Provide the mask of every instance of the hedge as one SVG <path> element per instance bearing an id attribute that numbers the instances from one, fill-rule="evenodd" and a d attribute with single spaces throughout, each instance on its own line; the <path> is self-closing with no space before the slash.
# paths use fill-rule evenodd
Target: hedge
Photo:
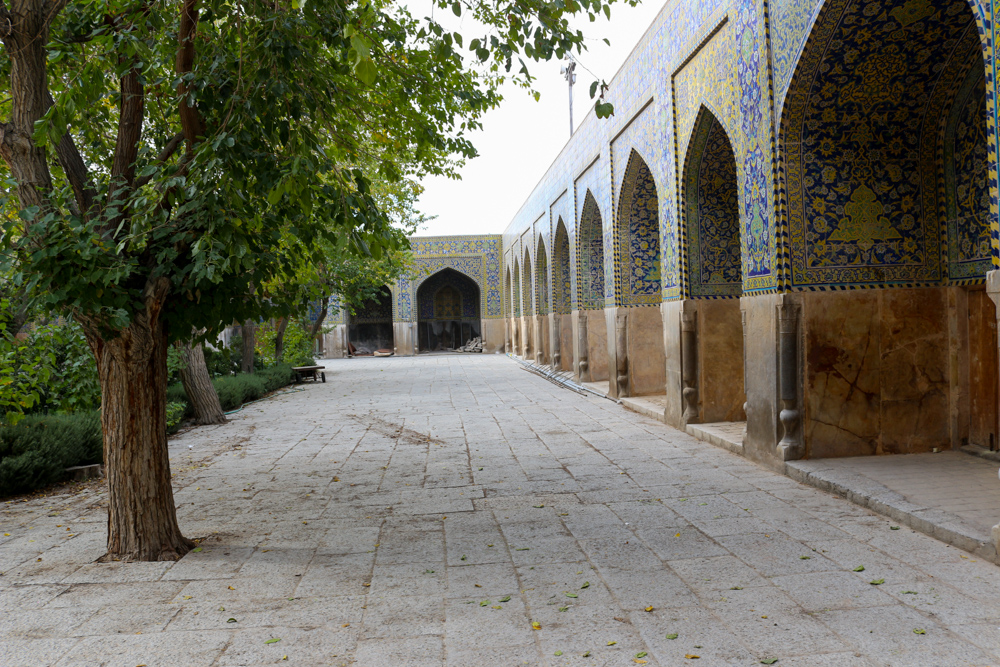
<path id="1" fill-rule="evenodd" d="M 98 411 L 68 414 L 28 415 L 14 426 L 0 425 L 0 497 L 29 492 L 65 479 L 65 469 L 74 466 L 101 463 L 103 459 L 103 440 Z M 296 375 L 291 366 L 284 363 L 252 374 L 218 377 L 213 381 L 224 411 L 236 410 L 245 402 L 256 400 L 295 381 Z M 191 413 L 182 385 L 177 383 L 167 389 L 168 403 L 181 403 Z"/>
<path id="2" fill-rule="evenodd" d="M 257 400 L 269 393 L 296 381 L 296 375 L 290 364 L 280 364 L 253 373 L 225 376 L 214 378 L 212 381 L 220 400 L 223 411 L 235 410 L 247 402 Z M 183 402 L 189 405 L 185 416 L 192 416 L 193 412 L 181 383 L 176 383 L 168 388 L 167 397 L 168 402 Z"/>
<path id="3" fill-rule="evenodd" d="M 23 493 L 61 481 L 65 478 L 65 469 L 73 466 L 101 463 L 103 442 L 99 412 L 90 412 L 60 415 L 29 415 L 14 426 L 0 426 L 0 497 Z"/>

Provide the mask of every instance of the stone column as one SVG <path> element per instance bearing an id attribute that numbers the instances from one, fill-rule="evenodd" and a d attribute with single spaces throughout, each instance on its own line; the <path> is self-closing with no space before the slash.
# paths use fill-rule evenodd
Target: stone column
<path id="1" fill-rule="evenodd" d="M 698 383 L 697 360 L 697 310 L 693 301 L 687 299 L 682 306 L 681 319 L 681 365 L 683 410 L 682 419 L 684 423 L 698 423 Z"/>
<path id="2" fill-rule="evenodd" d="M 743 377 L 745 397 L 745 401 L 743 405 L 745 419 L 743 432 L 741 442 L 746 446 L 748 424 L 750 420 L 750 411 L 749 402 L 747 395 L 749 386 L 747 368 L 747 356 L 746 352 L 747 348 L 748 314 L 742 297 L 740 300 L 741 310 L 741 316 L 743 339 Z"/>
<path id="3" fill-rule="evenodd" d="M 997 309 L 998 323 L 998 327 L 1000 327 L 1000 271 L 996 270 L 992 270 L 987 273 L 987 278 L 986 287 L 988 295 L 995 305 Z M 996 551 L 1000 554 L 1000 523 L 992 527 L 992 537 Z M 997 341 L 1000 342 L 1000 336 Z"/>
<path id="4" fill-rule="evenodd" d="M 627 311 L 620 307 L 615 314 L 616 371 L 617 397 L 621 398 L 629 396 L 629 378 L 628 371 L 629 365 L 627 345 Z"/>
<path id="5" fill-rule="evenodd" d="M 578 382 L 589 382 L 591 379 L 589 371 L 589 359 L 588 322 L 587 311 L 579 310 L 577 320 L 577 337 L 579 352 L 577 366 Z"/>
<path id="6" fill-rule="evenodd" d="M 799 306 L 791 301 L 787 295 L 783 295 L 777 307 L 779 335 L 779 397 L 782 405 L 779 416 L 783 429 L 783 436 L 777 447 L 779 456 L 784 461 L 800 459 L 805 452 L 801 438 L 801 415 L 798 403 L 799 394 L 798 337 Z"/>
<path id="7" fill-rule="evenodd" d="M 508 354 L 512 352 L 512 345 L 511 322 L 510 318 L 505 318 L 504 323 L 505 333 L 504 352 Z"/>
<path id="8" fill-rule="evenodd" d="M 551 335 L 551 364 L 553 371 L 559 372 L 561 365 L 561 314 L 557 312 L 553 312 L 551 316 L 550 337 Z"/>
<path id="9" fill-rule="evenodd" d="M 544 321 L 545 316 L 538 314 L 533 319 L 535 347 L 534 354 L 534 361 L 539 366 L 543 364 L 544 356 L 543 332 L 544 332 Z"/>

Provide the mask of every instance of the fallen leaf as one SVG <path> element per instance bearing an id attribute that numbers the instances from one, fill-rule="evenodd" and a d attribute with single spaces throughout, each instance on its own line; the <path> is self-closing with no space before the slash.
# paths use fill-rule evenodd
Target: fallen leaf
<path id="1" fill-rule="evenodd" d="M 666 639 L 670 640 L 674 640 L 678 638 L 678 634 L 676 633 L 670 633 L 665 636 Z"/>
<path id="2" fill-rule="evenodd" d="M 539 622 L 533 621 L 531 624 L 532 629 L 535 630 L 539 630 L 541 629 L 541 625 Z"/>
<path id="3" fill-rule="evenodd" d="M 493 547 L 495 545 L 491 544 L 488 544 L 485 546 L 489 547 Z"/>
<path id="4" fill-rule="evenodd" d="M 654 607 L 652 606 L 647 606 L 645 609 L 646 612 L 652 612 L 654 609 Z"/>
<path id="5" fill-rule="evenodd" d="M 263 642 L 266 644 L 273 644 L 278 642 L 282 640 L 279 638 L 273 638 Z"/>
<path id="6" fill-rule="evenodd" d="M 647 656 L 647 652 L 643 651 L 638 653 L 637 653 L 635 657 L 638 658 L 643 658 Z"/>
<path id="7" fill-rule="evenodd" d="M 338 476 L 334 476 L 332 481 L 335 482 L 339 482 L 340 480 Z"/>
<path id="8" fill-rule="evenodd" d="M 460 558 L 461 561 L 465 561 L 467 560 L 467 556 L 466 555 L 462 555 Z"/>
<path id="9" fill-rule="evenodd" d="M 531 507 L 536 508 L 544 508 L 545 506 L 544 504 L 540 504 L 538 505 L 534 505 Z"/>
<path id="10" fill-rule="evenodd" d="M 502 603 L 510 601 L 511 597 L 512 596 L 508 595 L 498 600 Z"/>
<path id="11" fill-rule="evenodd" d="M 578 596 L 576 593 L 572 593 L 569 592 L 565 593 L 566 597 L 571 598 L 578 598 Z"/>
<path id="12" fill-rule="evenodd" d="M 501 605 L 493 605 L 492 608 L 495 609 L 499 610 L 503 608 L 502 607 Z"/>
<path id="13" fill-rule="evenodd" d="M 862 565 L 860 565 L 853 569 L 854 572 L 860 572 L 865 571 L 865 567 Z"/>
<path id="14" fill-rule="evenodd" d="M 677 532 L 679 533 L 676 533 L 674 537 L 680 537 L 681 535 L 681 533 Z"/>
<path id="15" fill-rule="evenodd" d="M 488 606 L 490 603 L 489 599 L 484 601 L 481 601 L 480 604 L 481 607 Z"/>
<path id="16" fill-rule="evenodd" d="M 590 657 L 591 653 L 591 652 L 589 649 L 582 654 L 581 653 L 582 657 Z"/>
<path id="17" fill-rule="evenodd" d="M 641 659 L 635 658 L 637 659 L 633 659 L 633 663 L 634 662 L 638 664 L 647 664 L 648 662 L 647 660 Z"/>
<path id="18" fill-rule="evenodd" d="M 233 587 L 231 586 L 228 586 L 228 589 L 231 590 L 237 590 Z"/>
<path id="19" fill-rule="evenodd" d="M 769 665 L 774 664 L 778 662 L 778 658 L 765 658 L 760 661 L 761 664 L 764 664 Z"/>
<path id="20" fill-rule="evenodd" d="M 610 646 L 617 644 L 617 642 L 613 640 L 607 642 L 607 645 Z"/>
<path id="21" fill-rule="evenodd" d="M 585 589 L 589 587 L 590 586 L 590 582 L 589 581 L 585 581 L 581 586 L 580 588 L 583 589 Z"/>
<path id="22" fill-rule="evenodd" d="M 693 654 L 685 654 L 684 658 L 689 659 L 700 659 L 700 656 Z"/>
<path id="23" fill-rule="evenodd" d="M 872 585 L 880 585 L 884 583 L 886 581 L 883 579 L 876 579 L 878 580 L 873 580 L 869 582 Z"/>
<path id="24" fill-rule="evenodd" d="M 192 599 L 193 597 L 194 596 L 187 595 L 182 597 L 184 598 L 182 599 Z"/>
<path id="25" fill-rule="evenodd" d="M 800 559 L 805 560 L 811 559 L 811 557 L 809 556 L 800 556 Z"/>
<path id="26" fill-rule="evenodd" d="M 569 607 L 564 606 L 559 608 L 558 611 L 563 612 L 568 611 Z"/>
<path id="27" fill-rule="evenodd" d="M 237 619 L 233 618 L 229 618 L 227 621 L 227 623 L 234 623 L 238 622 Z"/>
<path id="28" fill-rule="evenodd" d="M 346 623 L 341 625 L 343 626 L 341 627 L 349 627 L 350 625 L 350 623 Z"/>
<path id="29" fill-rule="evenodd" d="M 564 654 L 563 653 L 561 650 L 558 650 L 554 652 L 555 657 L 556 656 L 560 656 Z"/>
<path id="30" fill-rule="evenodd" d="M 890 526 L 890 530 L 899 530 L 900 528 L 900 526 Z"/>
<path id="31" fill-rule="evenodd" d="M 525 547 L 523 548 L 516 548 L 516 551 L 521 551 L 530 550 L 530 548 Z"/>
<path id="32" fill-rule="evenodd" d="M 919 594 L 915 591 L 911 591 L 907 590 L 908 591 L 902 591 L 902 594 L 909 594 L 915 595 Z"/>
<path id="33" fill-rule="evenodd" d="M 194 552 L 200 552 L 203 550 L 202 547 L 197 547 L 191 550 Z"/>
<path id="34" fill-rule="evenodd" d="M 365 582 L 361 585 L 364 587 L 370 587 L 371 585 L 371 583 L 369 582 Z"/>
<path id="35" fill-rule="evenodd" d="M 922 635 L 926 634 L 926 631 L 923 629 L 913 629 L 913 633 L 915 634 Z"/>
<path id="36" fill-rule="evenodd" d="M 733 586 L 735 587 L 731 587 L 730 590 L 743 590 L 743 588 L 739 586 Z"/>

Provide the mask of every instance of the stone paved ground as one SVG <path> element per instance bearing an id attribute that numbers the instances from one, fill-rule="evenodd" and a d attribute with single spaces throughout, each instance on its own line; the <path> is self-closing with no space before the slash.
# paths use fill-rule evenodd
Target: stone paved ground
<path id="1" fill-rule="evenodd" d="M 937 453 L 917 454 L 901 456 L 857 457 L 830 460 L 825 463 L 838 469 L 859 474 L 898 493 L 915 506 L 931 508 L 954 515 L 988 538 L 992 527 L 1000 521 L 1000 483 L 995 462 L 956 451 L 944 451 Z"/>
<path id="2" fill-rule="evenodd" d="M 785 478 L 604 400 L 560 389 L 497 355 L 329 361 L 328 382 L 249 406 L 224 427 L 198 429 L 171 440 L 181 525 L 202 547 L 176 563 L 95 564 L 106 535 L 101 493 L 92 489 L 0 506 L 0 666 L 124 665 L 594 665 L 752 665 L 777 657 L 779 665 L 994 665 L 1000 663 L 1000 578 L 996 567 L 835 497 Z"/>

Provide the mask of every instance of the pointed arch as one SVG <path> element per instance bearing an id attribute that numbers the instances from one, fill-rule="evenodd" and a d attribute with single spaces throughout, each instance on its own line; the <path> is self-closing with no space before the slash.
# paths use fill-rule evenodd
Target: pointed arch
<path id="1" fill-rule="evenodd" d="M 532 261 L 529 248 L 525 246 L 522 265 L 523 291 L 523 315 L 530 316 L 535 314 L 534 293 L 534 288 L 535 282 L 533 276 L 533 270 Z"/>
<path id="2" fill-rule="evenodd" d="M 521 274 L 518 260 L 516 256 L 513 263 L 513 280 L 512 295 L 512 315 L 519 318 L 522 314 L 522 301 Z"/>
<path id="3" fill-rule="evenodd" d="M 541 235 L 538 236 L 535 260 L 536 288 L 535 293 L 536 313 L 540 315 L 545 315 L 549 313 L 549 290 L 548 267 L 548 258 L 544 241 Z"/>
<path id="4" fill-rule="evenodd" d="M 569 237 L 563 220 L 560 216 L 557 221 L 552 253 L 553 258 L 552 265 L 552 291 L 553 297 L 552 308 L 555 313 L 568 314 L 572 312 L 572 286 L 571 281 Z"/>
<path id="5" fill-rule="evenodd" d="M 967 3 L 886 1 L 877 16 L 867 16 L 867 7 L 857 0 L 828 0 L 816 19 L 795 70 L 783 107 L 778 135 L 779 181 L 783 196 L 782 234 L 790 240 L 783 271 L 787 285 L 822 289 L 829 286 L 934 285 L 945 281 L 980 282 L 996 263 L 997 220 L 988 203 L 996 198 L 995 130 L 987 120 L 986 71 L 976 14 Z"/>
<path id="6" fill-rule="evenodd" d="M 661 262 L 658 195 L 652 174 L 645 161 L 634 148 L 630 155 L 621 186 L 619 211 L 615 231 L 615 304 L 621 306 L 647 305 L 662 302 Z"/>
<path id="7" fill-rule="evenodd" d="M 736 161 L 731 141 L 721 123 L 707 107 L 702 106 L 696 119 L 686 158 L 682 183 L 682 240 L 684 295 L 690 298 L 739 297 L 742 293 L 742 276 L 739 192 Z"/>
<path id="8" fill-rule="evenodd" d="M 603 224 L 601 213 L 592 192 L 588 189 L 585 195 L 578 228 L 577 243 L 577 302 L 580 310 L 588 310 L 603 309 L 605 305 L 605 286 Z"/>
<path id="9" fill-rule="evenodd" d="M 480 288 L 476 281 L 467 275 L 450 267 L 444 267 L 425 278 L 417 288 L 418 335 L 419 349 L 423 351 L 453 350 L 482 334 L 482 314 L 480 310 Z"/>

